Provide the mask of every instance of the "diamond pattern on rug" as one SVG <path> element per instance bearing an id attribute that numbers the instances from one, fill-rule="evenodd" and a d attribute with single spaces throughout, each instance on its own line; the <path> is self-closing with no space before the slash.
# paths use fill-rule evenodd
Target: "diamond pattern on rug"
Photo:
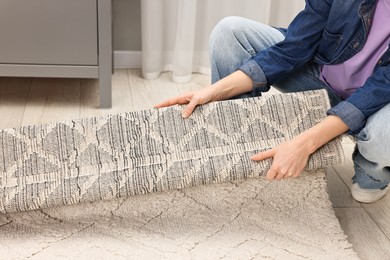
<path id="1" fill-rule="evenodd" d="M 325 90 L 284 94 L 253 98 L 215 102 L 199 107 L 189 119 L 182 119 L 180 106 L 131 112 L 113 115 L 1 130 L 0 135 L 2 147 L 0 154 L 0 212 L 14 212 L 31 210 L 49 207 L 129 196 L 249 178 L 264 176 L 272 161 L 253 162 L 248 158 L 257 152 L 271 148 L 284 141 L 290 139 L 322 120 L 329 105 Z M 336 139 L 328 143 L 311 156 L 306 170 L 312 170 L 343 162 L 341 143 Z"/>

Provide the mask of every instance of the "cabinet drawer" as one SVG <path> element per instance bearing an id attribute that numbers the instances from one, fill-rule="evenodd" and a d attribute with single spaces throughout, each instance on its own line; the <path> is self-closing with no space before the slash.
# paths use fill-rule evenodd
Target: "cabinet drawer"
<path id="1" fill-rule="evenodd" d="M 0 63 L 15 64 L 42 64 L 65 65 L 98 65 L 97 4 L 97 0 L 0 0 Z"/>

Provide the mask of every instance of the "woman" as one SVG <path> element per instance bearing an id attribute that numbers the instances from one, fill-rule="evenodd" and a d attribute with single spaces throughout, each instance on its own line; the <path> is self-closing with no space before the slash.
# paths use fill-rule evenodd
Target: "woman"
<path id="1" fill-rule="evenodd" d="M 352 182 L 351 191 L 354 198 L 360 202 L 371 203 L 385 196 L 390 179 L 390 140 L 389 135 L 390 123 L 390 0 L 355 0 L 351 1 L 339 0 L 307 0 L 305 8 L 292 22 L 287 29 L 278 29 L 243 18 L 231 17 L 223 19 L 214 29 L 210 38 L 210 52 L 212 71 L 212 84 L 200 90 L 175 97 L 157 105 L 156 108 L 178 104 L 188 104 L 183 112 L 183 117 L 188 117 L 197 106 L 209 102 L 237 97 L 256 96 L 269 89 L 271 85 L 283 92 L 291 92 L 324 88 L 328 90 L 332 106 L 324 120 L 295 138 L 267 151 L 259 153 L 250 159 L 258 161 L 273 157 L 273 163 L 266 176 L 269 180 L 299 176 L 307 163 L 309 155 L 330 140 L 346 132 L 357 137 L 357 144 L 353 156 L 355 172 Z"/>

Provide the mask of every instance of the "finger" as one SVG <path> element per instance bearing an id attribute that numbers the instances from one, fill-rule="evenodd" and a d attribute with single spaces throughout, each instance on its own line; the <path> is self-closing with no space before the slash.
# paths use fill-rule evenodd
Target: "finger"
<path id="1" fill-rule="evenodd" d="M 154 106 L 154 108 L 159 108 L 171 106 L 177 104 L 177 101 L 174 99 L 170 99 L 168 100 L 167 100 L 163 102 L 159 103 Z"/>
<path id="2" fill-rule="evenodd" d="M 287 173 L 282 177 L 285 179 L 291 178 L 292 177 L 296 175 L 291 172 L 289 172 Z"/>
<path id="3" fill-rule="evenodd" d="M 186 104 L 190 102 L 190 95 L 187 94 L 187 95 L 180 96 L 172 98 L 160 103 L 155 105 L 154 108 L 159 108 L 171 106 L 178 104 Z"/>
<path id="4" fill-rule="evenodd" d="M 267 173 L 266 175 L 266 179 L 272 181 L 270 180 L 274 180 L 278 173 L 272 166 Z"/>
<path id="5" fill-rule="evenodd" d="M 275 150 L 273 149 L 268 150 L 263 152 L 261 152 L 251 157 L 251 160 L 255 161 L 259 161 L 270 158 L 273 158 L 275 154 Z"/>
<path id="6" fill-rule="evenodd" d="M 191 100 L 185 108 L 182 113 L 183 118 L 186 118 L 190 116 L 194 110 L 195 108 L 199 103 L 198 99 L 192 98 Z"/>
<path id="7" fill-rule="evenodd" d="M 278 172 L 278 173 L 275 178 L 275 180 L 280 180 L 284 178 L 287 174 L 282 172 Z"/>

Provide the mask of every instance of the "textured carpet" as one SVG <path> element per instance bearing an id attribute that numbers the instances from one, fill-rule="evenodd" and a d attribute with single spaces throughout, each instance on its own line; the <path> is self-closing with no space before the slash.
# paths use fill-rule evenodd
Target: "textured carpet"
<path id="1" fill-rule="evenodd" d="M 310 158 L 307 170 L 300 178 L 276 182 L 268 182 L 262 177 L 270 166 L 270 160 L 259 163 L 251 162 L 249 156 L 291 138 L 321 120 L 329 104 L 324 90 L 303 93 L 285 94 L 259 98 L 216 102 L 198 108 L 190 119 L 183 120 L 180 115 L 181 107 L 125 113 L 117 115 L 1 130 L 0 135 L 0 213 L 0 251 L 6 259 L 34 258 L 39 259 L 67 258 L 88 259 L 216 259 L 220 258 L 233 259 L 356 259 L 355 254 L 341 229 L 332 209 L 326 189 L 324 167 L 342 162 L 343 155 L 340 143 L 337 139 L 324 146 Z"/>
<path id="2" fill-rule="evenodd" d="M 0 212 L 15 212 L 136 195 L 249 178 L 263 176 L 271 164 L 269 160 L 259 163 L 248 160 L 251 155 L 274 146 L 298 134 L 324 118 L 328 101 L 324 91 L 277 95 L 266 98 L 254 98 L 212 103 L 198 108 L 192 117 L 185 120 L 181 119 L 180 107 L 140 111 L 114 115 L 2 130 L 0 136 Z M 343 158 L 340 142 L 336 140 L 329 143 L 312 156 L 308 164 L 308 170 L 317 169 L 341 162 Z"/>
<path id="3" fill-rule="evenodd" d="M 307 173 L 297 179 L 278 182 L 267 182 L 264 178 L 243 180 L 138 196 L 47 209 L 9 214 L 0 214 L 0 259 L 161 259 L 277 259 L 290 260 L 297 259 L 334 260 L 358 259 L 340 227 L 332 209 L 326 190 L 325 176 L 323 171 Z"/>

